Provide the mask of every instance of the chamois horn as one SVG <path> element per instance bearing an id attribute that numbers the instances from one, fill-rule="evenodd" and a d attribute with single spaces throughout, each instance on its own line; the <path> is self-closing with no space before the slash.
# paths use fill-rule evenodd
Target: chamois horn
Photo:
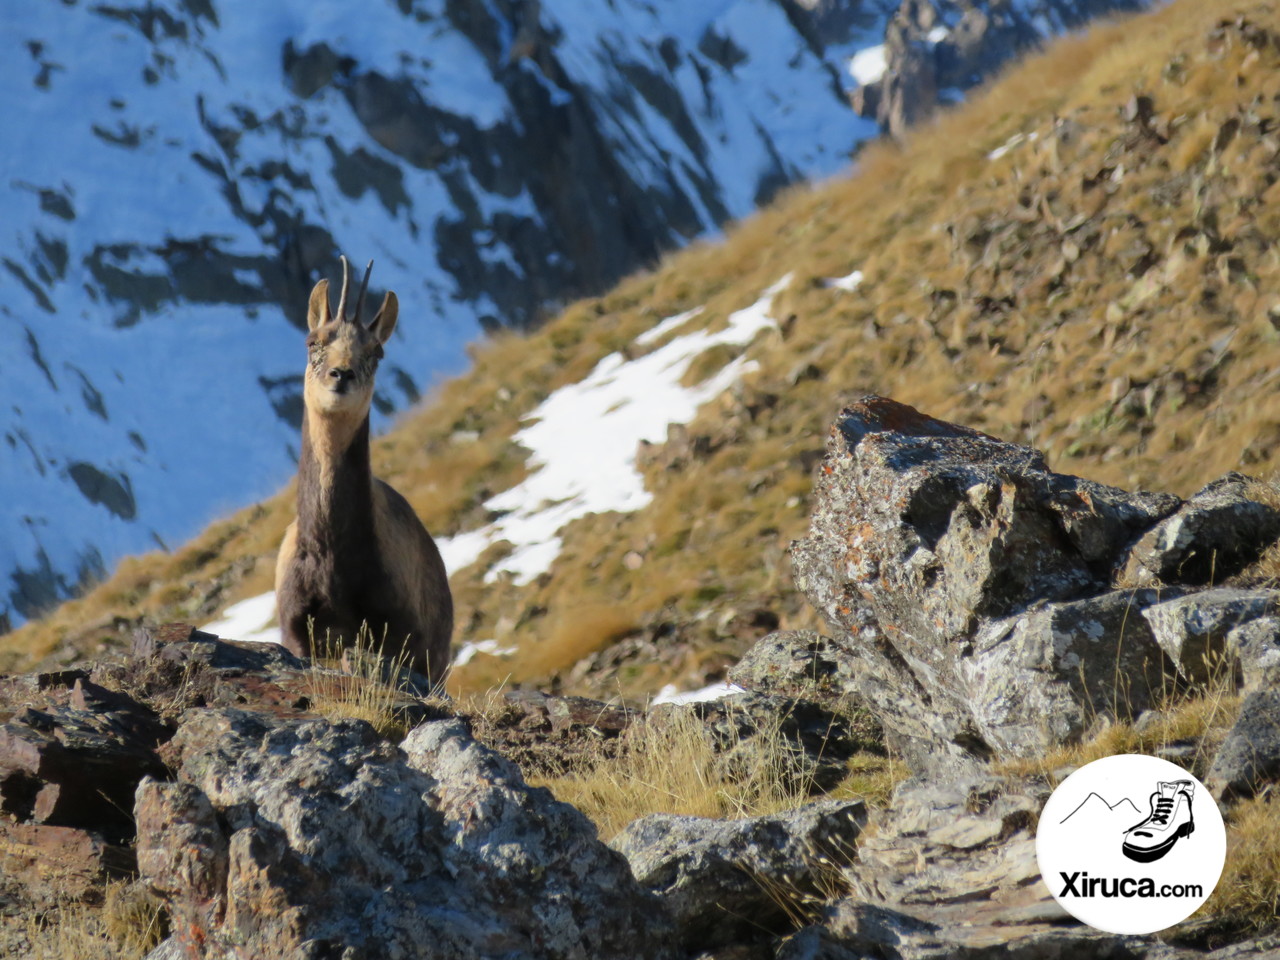
<path id="1" fill-rule="evenodd" d="M 343 279 L 337 313 L 337 320 L 344 321 L 347 319 L 346 314 L 346 309 L 348 296 L 350 273 L 349 264 L 344 254 L 340 258 L 343 270 Z"/>
<path id="2" fill-rule="evenodd" d="M 368 262 L 355 305 L 354 315 L 348 319 L 347 310 L 350 275 L 350 266 L 344 254 L 340 259 L 343 269 L 343 280 L 337 312 L 338 319 L 344 322 L 350 321 L 356 323 L 360 322 L 362 308 L 373 264 L 373 259 Z"/>
<path id="3" fill-rule="evenodd" d="M 353 322 L 360 323 L 362 309 L 373 264 L 372 258 L 367 265 L 356 302 Z"/>

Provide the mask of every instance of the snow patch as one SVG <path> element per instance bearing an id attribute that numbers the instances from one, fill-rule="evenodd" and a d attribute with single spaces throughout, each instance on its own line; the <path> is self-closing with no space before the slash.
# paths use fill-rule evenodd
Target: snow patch
<path id="1" fill-rule="evenodd" d="M 726 681 L 722 681 L 697 690 L 682 692 L 673 684 L 667 684 L 653 698 L 649 705 L 654 706 L 662 704 L 682 704 L 700 702 L 711 702 L 747 692 L 744 688 Z"/>
<path id="2" fill-rule="evenodd" d="M 868 85 L 879 81 L 887 71 L 886 49 L 885 45 L 881 44 L 858 51 L 849 61 L 848 68 L 849 72 L 860 85 Z"/>
<path id="3" fill-rule="evenodd" d="M 529 450 L 530 474 L 522 483 L 486 501 L 485 508 L 503 515 L 483 528 L 436 541 L 451 573 L 472 564 L 489 545 L 507 540 L 514 550 L 486 572 L 486 583 L 506 571 L 521 586 L 547 571 L 560 552 L 562 541 L 557 532 L 568 522 L 596 512 L 636 512 L 652 500 L 635 465 L 636 446 L 642 441 L 664 442 L 669 424 L 690 422 L 704 403 L 722 393 L 754 366 L 740 356 L 702 383 L 688 389 L 679 383 L 695 358 L 716 345 L 747 345 L 761 330 L 777 325 L 770 313 L 773 299 L 791 280 L 789 273 L 751 305 L 732 314 L 723 330 L 698 330 L 677 338 L 642 357 L 629 361 L 621 352 L 605 356 L 582 381 L 560 388 L 528 415 L 527 424 L 513 439 Z M 674 316 L 658 326 L 675 329 Z M 693 315 L 680 315 L 682 324 Z"/>
<path id="4" fill-rule="evenodd" d="M 460 648 L 452 663 L 453 667 L 460 667 L 470 662 L 476 655 L 481 654 L 498 657 L 509 656 L 517 651 L 517 646 L 501 647 L 495 639 L 489 639 L 480 641 L 464 643 Z"/>
<path id="5" fill-rule="evenodd" d="M 861 284 L 864 278 L 864 273 L 860 270 L 855 270 L 846 276 L 838 278 L 828 278 L 823 281 L 823 286 L 829 289 L 837 289 L 849 292 L 856 291 Z"/>
<path id="6" fill-rule="evenodd" d="M 275 624 L 275 595 L 273 590 L 235 604 L 223 611 L 221 619 L 200 627 L 204 631 L 225 639 L 246 642 L 282 643 L 281 629 Z"/>
<path id="7" fill-rule="evenodd" d="M 703 311 L 705 307 L 699 306 L 691 310 L 675 315 L 664 320 L 654 327 L 637 337 L 634 341 L 636 345 L 647 346 L 655 343 Z"/>

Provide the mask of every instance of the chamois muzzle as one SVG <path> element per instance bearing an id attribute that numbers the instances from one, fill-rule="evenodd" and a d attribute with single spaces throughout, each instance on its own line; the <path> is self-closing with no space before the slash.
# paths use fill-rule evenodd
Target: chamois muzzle
<path id="1" fill-rule="evenodd" d="M 347 387 L 353 380 L 355 375 L 354 371 L 348 368 L 333 367 L 328 371 L 331 387 L 336 393 L 345 393 Z"/>

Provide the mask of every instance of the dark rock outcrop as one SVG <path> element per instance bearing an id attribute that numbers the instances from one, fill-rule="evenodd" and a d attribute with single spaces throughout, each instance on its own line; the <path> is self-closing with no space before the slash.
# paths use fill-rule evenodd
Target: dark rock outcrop
<path id="1" fill-rule="evenodd" d="M 8 689 L 0 691 L 0 700 L 17 708 L 0 728 L 0 812 L 29 823 L 91 830 L 110 841 L 121 843 L 132 836 L 131 806 L 134 788 L 143 776 L 163 776 L 166 770 L 155 749 L 173 733 L 155 712 L 124 694 L 107 689 L 91 681 L 84 670 L 60 673 L 1 681 Z"/>
<path id="2" fill-rule="evenodd" d="M 1280 781 L 1280 689 L 1270 688 L 1249 693 L 1241 704 L 1238 718 L 1214 756 L 1205 784 L 1220 801 L 1250 797 L 1267 785 Z"/>

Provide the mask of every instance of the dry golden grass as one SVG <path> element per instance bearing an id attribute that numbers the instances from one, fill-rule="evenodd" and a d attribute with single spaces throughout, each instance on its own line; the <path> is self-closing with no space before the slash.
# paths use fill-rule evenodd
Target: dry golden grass
<path id="1" fill-rule="evenodd" d="M 533 778 L 531 784 L 548 787 L 557 798 L 578 808 L 594 821 L 603 840 L 609 840 L 631 822 L 650 813 L 662 812 L 703 817 L 726 817 L 737 805 L 730 799 L 738 788 L 714 774 L 715 757 L 701 724 L 690 718 L 659 728 L 646 724 L 636 727 L 637 733 L 630 736 L 626 751 L 618 760 L 596 766 L 590 773 L 554 778 Z"/>
<path id="2" fill-rule="evenodd" d="M 167 933 L 167 921 L 160 904 L 141 881 L 116 881 L 107 885 L 104 902 L 100 905 L 69 903 L 39 916 L 26 917 L 25 937 L 29 945 L 28 960 L 133 960 L 145 956 Z"/>
<path id="3" fill-rule="evenodd" d="M 874 807 L 887 807 L 897 786 L 910 777 L 910 770 L 902 760 L 891 755 L 885 756 L 869 753 L 856 754 L 849 762 L 849 776 L 826 795 L 838 799 L 862 799 Z"/>
<path id="4" fill-rule="evenodd" d="M 409 693 L 407 682 L 402 679 L 406 671 L 409 655 L 407 649 L 395 657 L 383 657 L 384 642 L 374 641 L 366 626 L 362 625 L 355 644 L 349 647 L 312 637 L 314 654 L 307 677 L 306 688 L 310 711 L 329 720 L 356 719 L 367 721 L 384 738 L 397 742 L 404 739 L 408 732 L 406 714 L 399 708 Z"/>
<path id="5" fill-rule="evenodd" d="M 1227 853 L 1223 873 L 1215 890 L 1197 915 L 1214 917 L 1237 931 L 1259 931 L 1275 928 L 1280 921 L 1280 806 L 1268 796 L 1239 803 L 1227 813 Z"/>
<path id="6" fill-rule="evenodd" d="M 748 743 L 755 758 L 746 777 L 732 778 L 726 775 L 708 738 L 705 724 L 689 713 L 677 713 L 662 723 L 644 722 L 631 727 L 625 735 L 625 748 L 616 760 L 599 764 L 588 773 L 530 781 L 549 788 L 558 798 L 579 808 L 595 822 L 603 839 L 609 840 L 635 819 L 657 812 L 704 817 L 745 817 L 775 812 L 801 804 L 806 798 L 789 789 L 776 775 L 777 759 L 785 749 L 779 729 L 763 729 Z"/>
<path id="7" fill-rule="evenodd" d="M 578 807 L 595 822 L 603 839 L 610 839 L 634 820 L 655 812 L 715 818 L 746 818 L 792 809 L 813 799 L 784 774 L 790 747 L 781 731 L 782 718 L 743 740 L 713 748 L 705 723 L 688 712 L 673 712 L 660 718 L 631 726 L 624 736 L 623 749 L 617 758 L 599 763 L 587 772 L 552 778 L 534 778 L 530 782 L 550 788 L 557 798 Z M 908 772 L 902 762 L 868 754 L 857 754 L 850 760 L 848 777 L 827 795 L 840 798 L 862 798 L 874 805 L 883 805 Z M 727 766 L 722 758 L 732 752 L 735 762 Z"/>

